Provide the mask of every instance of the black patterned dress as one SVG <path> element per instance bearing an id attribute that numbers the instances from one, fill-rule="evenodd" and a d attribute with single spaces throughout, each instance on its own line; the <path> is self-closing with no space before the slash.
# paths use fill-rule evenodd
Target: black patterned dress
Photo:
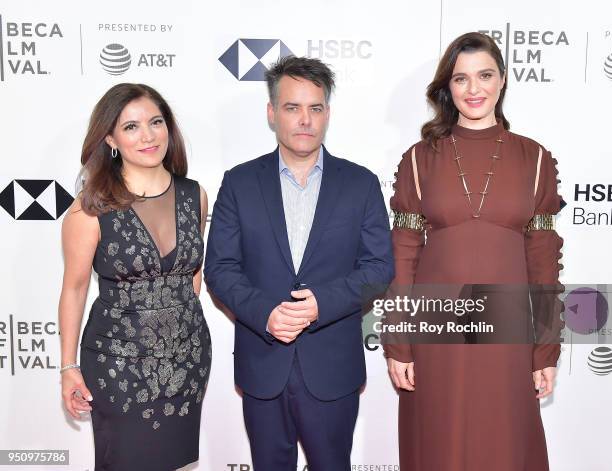
<path id="1" fill-rule="evenodd" d="M 85 381 L 93 396 L 91 415 L 94 433 L 96 470 L 172 470 L 198 460 L 201 407 L 210 371 L 211 359 L 211 345 L 210 336 L 200 302 L 193 289 L 193 275 L 201 268 L 203 257 L 202 218 L 198 182 L 173 175 L 169 188 L 160 195 L 136 201 L 128 210 L 114 210 L 99 216 L 101 239 L 97 247 L 93 267 L 99 278 L 99 296 L 93 304 L 81 343 L 81 368 Z"/>

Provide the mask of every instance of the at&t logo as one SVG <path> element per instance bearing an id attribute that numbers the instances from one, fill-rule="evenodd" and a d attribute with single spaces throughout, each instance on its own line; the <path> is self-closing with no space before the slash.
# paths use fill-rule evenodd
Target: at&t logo
<path id="1" fill-rule="evenodd" d="M 610 53 L 607 57 L 604 62 L 603 68 L 604 72 L 608 79 L 612 80 L 612 53 Z"/>
<path id="2" fill-rule="evenodd" d="M 105 72 L 111 75 L 121 75 L 129 70 L 133 62 L 131 53 L 127 47 L 118 43 L 112 43 L 105 46 L 100 53 L 99 58 L 99 62 Z M 143 68 L 172 68 L 174 65 L 174 60 L 177 54 L 159 53 L 141 53 L 137 55 L 136 67 Z"/>
<path id="3" fill-rule="evenodd" d="M 588 357 L 587 363 L 590 370 L 595 374 L 599 376 L 604 376 L 612 373 L 612 348 L 605 346 L 601 346 L 596 348 L 592 351 Z"/>
<path id="4" fill-rule="evenodd" d="M 120 75 L 126 72 L 129 68 L 131 64 L 131 56 L 127 48 L 120 44 L 112 43 L 103 48 L 100 54 L 100 63 L 105 71 L 111 75 Z"/>

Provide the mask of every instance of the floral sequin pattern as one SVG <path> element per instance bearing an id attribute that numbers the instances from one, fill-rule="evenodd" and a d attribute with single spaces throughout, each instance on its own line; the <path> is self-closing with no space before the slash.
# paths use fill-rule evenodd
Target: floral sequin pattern
<path id="1" fill-rule="evenodd" d="M 169 273 L 162 273 L 159 254 L 146 228 L 132 210 L 115 210 L 100 217 L 102 236 L 93 265 L 99 275 L 100 295 L 93 306 L 83 339 L 82 346 L 97 352 L 96 382 L 93 387 L 122 414 L 137 414 L 140 419 L 149 422 L 153 430 L 162 429 L 165 420 L 187 416 L 194 407 L 202 402 L 208 381 L 212 354 L 210 336 L 200 302 L 193 289 L 193 273 L 201 267 L 204 247 L 200 228 L 199 195 L 197 186 L 190 187 L 177 179 L 176 196 L 177 247 L 174 265 Z"/>
<path id="2" fill-rule="evenodd" d="M 176 264 L 180 266 L 188 266 L 198 262 L 203 252 L 203 241 L 200 232 L 199 200 L 196 202 L 194 198 L 186 195 L 184 190 L 179 191 L 180 196 L 177 200 L 176 207 L 178 234 L 178 246 L 181 250 L 177 254 Z"/>

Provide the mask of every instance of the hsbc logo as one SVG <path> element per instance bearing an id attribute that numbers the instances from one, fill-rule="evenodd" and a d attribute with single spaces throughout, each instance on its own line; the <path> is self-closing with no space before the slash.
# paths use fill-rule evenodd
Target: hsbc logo
<path id="1" fill-rule="evenodd" d="M 264 81 L 266 72 L 271 64 L 286 56 L 293 55 L 292 51 L 279 39 L 237 39 L 218 59 L 233 76 L 240 81 Z"/>
<path id="2" fill-rule="evenodd" d="M 318 59 L 328 62 L 333 69 L 336 76 L 336 83 L 347 82 L 357 83 L 363 80 L 371 80 L 367 62 L 374 56 L 374 44 L 371 40 L 335 39 L 318 40 L 310 39 L 300 45 L 300 40 L 291 41 L 292 47 L 299 49 L 290 50 L 281 39 L 238 39 L 217 59 L 238 81 L 264 81 L 266 72 L 270 66 L 281 58 L 291 55 L 304 56 Z"/>
<path id="3" fill-rule="evenodd" d="M 60 184 L 53 180 L 35 180 L 17 179 L 8 184 L 0 194 L 0 206 L 16 220 L 56 220 L 65 212 L 72 203 L 74 199 Z"/>

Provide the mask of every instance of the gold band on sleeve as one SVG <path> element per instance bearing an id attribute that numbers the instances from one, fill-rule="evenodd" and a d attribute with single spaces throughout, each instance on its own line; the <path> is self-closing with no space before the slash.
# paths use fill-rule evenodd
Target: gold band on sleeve
<path id="1" fill-rule="evenodd" d="M 424 229 L 425 218 L 422 215 L 414 213 L 398 212 L 400 211 L 393 210 L 394 216 L 394 220 L 393 227 L 401 229 L 411 229 L 419 231 L 423 231 Z"/>
<path id="2" fill-rule="evenodd" d="M 527 231 L 542 230 L 547 230 L 551 231 L 555 229 L 554 226 L 554 216 L 550 214 L 538 214 L 533 217 L 529 223 L 527 227 Z"/>

